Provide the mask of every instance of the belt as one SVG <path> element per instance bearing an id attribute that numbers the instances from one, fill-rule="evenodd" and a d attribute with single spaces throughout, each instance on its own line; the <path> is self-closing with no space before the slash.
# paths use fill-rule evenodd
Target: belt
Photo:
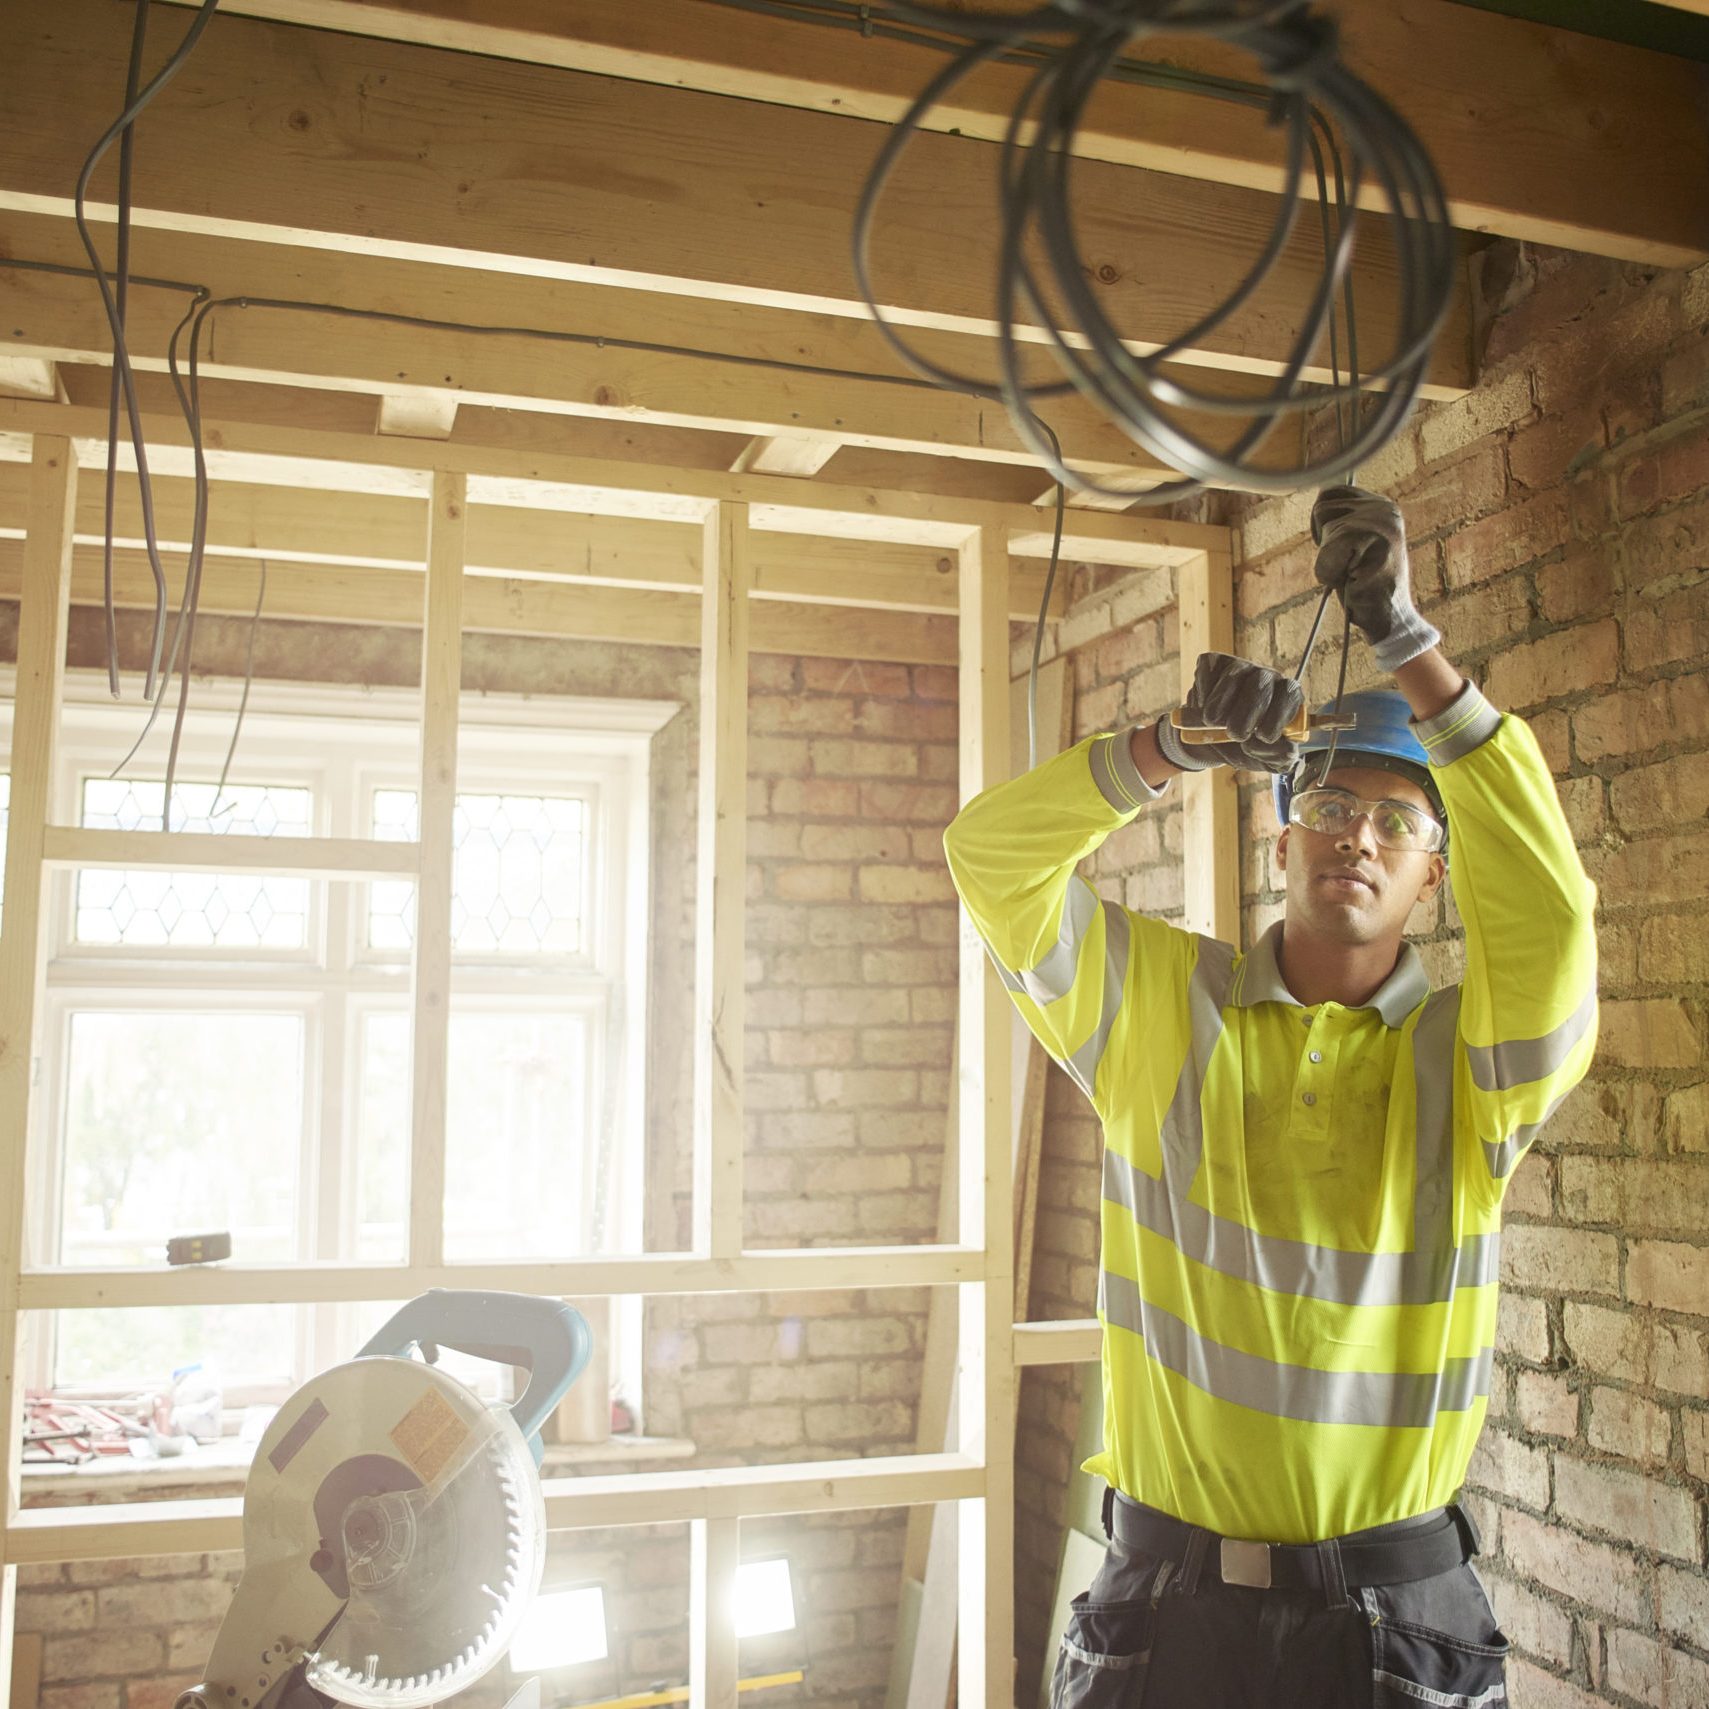
<path id="1" fill-rule="evenodd" d="M 1273 1544 L 1223 1537 L 1154 1509 L 1110 1489 L 1104 1499 L 1105 1534 L 1117 1548 L 1155 1555 L 1181 1566 L 1197 1559 L 1199 1571 L 1187 1574 L 1195 1584 L 1201 1573 L 1231 1584 L 1260 1588 L 1325 1589 L 1337 1561 L 1342 1584 L 1353 1587 L 1411 1582 L 1449 1571 L 1479 1552 L 1480 1540 L 1470 1516 L 1455 1503 L 1422 1515 L 1308 1545 Z"/>

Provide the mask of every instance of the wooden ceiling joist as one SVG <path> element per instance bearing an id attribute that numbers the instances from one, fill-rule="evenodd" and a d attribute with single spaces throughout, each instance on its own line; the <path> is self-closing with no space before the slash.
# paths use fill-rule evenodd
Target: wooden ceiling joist
<path id="1" fill-rule="evenodd" d="M 867 489 L 765 474 L 733 474 L 491 449 L 448 441 L 393 439 L 208 420 L 202 425 L 210 460 L 235 479 L 266 479 L 297 486 L 393 483 L 393 490 L 422 492 L 421 477 L 438 471 L 468 475 L 470 504 L 506 504 L 585 515 L 637 516 L 655 520 L 699 520 L 720 501 L 747 504 L 754 531 L 958 548 L 980 527 L 1004 529 L 1012 556 L 1047 557 L 1051 547 L 1050 514 L 1035 507 Z M 1126 567 L 1173 567 L 1225 546 L 1226 530 L 1168 519 L 1072 510 L 1061 542 L 1064 557 Z M 0 436 L 41 433 L 67 436 L 88 464 L 105 460 L 106 410 L 0 399 Z M 148 446 L 185 455 L 189 437 L 181 419 L 149 416 L 142 423 Z"/>
<path id="2" fill-rule="evenodd" d="M 219 18 L 145 116 L 136 186 L 139 224 L 863 318 L 848 258 L 853 206 L 878 141 L 877 128 L 825 114 L 243 18 Z M 1275 217 L 1276 198 L 1258 191 L 1088 160 L 1076 174 L 1079 238 L 1112 318 L 1136 344 L 1156 344 L 1196 321 L 1254 258 Z M 0 207 L 64 215 L 97 118 L 111 111 L 124 84 L 128 14 L 99 0 L 62 0 L 52 8 L 10 7 L 0 14 Z M 995 144 L 926 134 L 888 205 L 875 259 L 880 293 L 899 320 L 944 331 L 990 332 Z M 1302 222 L 1263 292 L 1182 359 L 1252 373 L 1277 372 L 1315 288 L 1322 260 L 1309 222 Z M 1361 346 L 1374 356 L 1390 347 L 1399 298 L 1392 256 L 1375 230 L 1357 269 Z M 1462 392 L 1471 381 L 1467 304 L 1462 290 L 1437 349 L 1431 395 Z M 106 169 L 96 195 L 113 195 Z"/>
<path id="3" fill-rule="evenodd" d="M 697 592 L 703 580 L 697 552 L 698 525 L 586 516 L 474 503 L 468 509 L 466 567 L 471 575 L 653 591 Z M 360 569 L 422 571 L 420 500 L 381 494 L 305 490 L 220 480 L 209 509 L 207 555 L 333 569 L 346 576 Z M 754 537 L 755 599 L 930 613 L 954 612 L 956 602 L 954 558 L 926 547 L 761 532 Z M 156 476 L 153 483 L 157 543 L 176 569 L 189 548 L 194 486 L 186 478 Z M 29 467 L 0 461 L 0 538 L 20 535 Z M 121 549 L 140 554 L 145 543 L 135 482 L 121 481 L 115 513 L 115 537 Z M 104 536 L 104 505 L 100 482 L 84 481 L 79 494 L 74 537 L 79 545 L 95 546 Z M 1043 588 L 1043 568 L 1023 562 L 1013 570 L 1011 615 L 1018 621 L 1035 618 Z"/>
<path id="4" fill-rule="evenodd" d="M 361 393 L 448 417 L 461 404 L 745 434 L 798 445 L 821 465 L 843 445 L 1030 465 L 1036 461 L 999 404 L 928 386 L 906 375 L 875 329 L 859 321 L 400 261 L 144 230 L 135 233 L 133 271 L 139 278 L 174 278 L 203 285 L 223 304 L 232 298 L 326 302 L 444 321 L 575 334 L 582 342 L 234 303 L 211 311 L 200 367 L 208 377 Z M 79 364 L 110 362 L 111 333 L 94 280 L 53 272 L 0 267 L 0 354 Z M 1170 471 L 1077 395 L 1052 401 L 1049 415 L 1071 463 L 1090 471 L 1162 478 Z M 161 373 L 189 293 L 139 285 L 130 294 L 126 341 L 135 367 Z M 84 259 L 71 222 L 18 214 L 0 242 L 9 257 L 78 266 Z M 927 339 L 933 358 L 985 371 L 992 363 L 986 339 L 939 333 Z M 1275 433 L 1256 462 L 1277 468 L 1298 455 L 1298 428 Z M 1189 381 L 1237 397 L 1263 382 L 1198 370 Z M 1190 424 L 1213 443 L 1228 443 L 1241 423 L 1205 415 Z M 622 340 L 708 352 L 703 355 L 624 347 Z M 796 367 L 763 365 L 782 356 Z"/>
<path id="5" fill-rule="evenodd" d="M 1701 125 L 1705 67 L 1671 56 L 1439 0 L 1347 0 L 1335 8 L 1346 61 L 1406 115 L 1438 164 L 1459 226 L 1664 266 L 1692 265 L 1709 255 L 1709 135 Z M 697 0 L 649 0 L 645 6 L 613 6 L 601 0 L 350 0 L 226 0 L 224 9 L 275 20 L 892 122 L 944 60 L 931 48 Z M 1108 83 L 1089 107 L 1079 149 L 1090 158 L 1265 190 L 1278 186 L 1275 134 L 1239 107 L 1163 90 Z M 926 123 L 987 141 L 1000 137 L 1026 74 L 1016 67 L 987 67 Z M 1142 58 L 1249 80 L 1254 67 L 1239 54 L 1169 36 Z M 1670 0 L 1690 11 L 1709 10 L 1709 0 Z"/>

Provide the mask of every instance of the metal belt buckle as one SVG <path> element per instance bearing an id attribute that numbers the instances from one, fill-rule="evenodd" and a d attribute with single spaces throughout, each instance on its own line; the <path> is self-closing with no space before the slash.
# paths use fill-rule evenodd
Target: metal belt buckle
<path id="1" fill-rule="evenodd" d="M 1225 1538 L 1220 1541 L 1222 1582 L 1257 1588 L 1269 1588 L 1272 1583 L 1270 1547 L 1267 1543 Z"/>

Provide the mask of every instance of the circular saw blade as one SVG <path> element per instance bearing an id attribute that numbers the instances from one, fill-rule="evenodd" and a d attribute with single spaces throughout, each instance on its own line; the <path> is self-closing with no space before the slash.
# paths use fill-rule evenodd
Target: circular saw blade
<path id="1" fill-rule="evenodd" d="M 345 1611 L 306 1666 L 307 1682 L 328 1695 L 364 1709 L 411 1709 L 436 1703 L 480 1678 L 507 1650 L 540 1582 L 544 1559 L 545 1513 L 538 1476 L 524 1438 L 506 1411 L 492 1411 L 446 1374 L 421 1365 L 431 1384 L 392 1432 L 405 1459 L 429 1474 L 418 1487 L 362 1492 L 344 1506 L 340 1517 L 342 1553 L 350 1591 Z"/>

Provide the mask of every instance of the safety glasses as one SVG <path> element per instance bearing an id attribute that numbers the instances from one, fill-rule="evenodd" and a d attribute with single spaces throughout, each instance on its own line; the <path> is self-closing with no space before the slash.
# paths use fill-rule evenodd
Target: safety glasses
<path id="1" fill-rule="evenodd" d="M 1445 827 L 1424 811 L 1408 803 L 1391 799 L 1367 800 L 1340 788 L 1320 787 L 1294 793 L 1289 806 L 1289 822 L 1324 835 L 1339 836 L 1349 829 L 1362 814 L 1369 816 L 1376 842 L 1392 850 L 1433 852 L 1441 849 L 1446 839 Z"/>

